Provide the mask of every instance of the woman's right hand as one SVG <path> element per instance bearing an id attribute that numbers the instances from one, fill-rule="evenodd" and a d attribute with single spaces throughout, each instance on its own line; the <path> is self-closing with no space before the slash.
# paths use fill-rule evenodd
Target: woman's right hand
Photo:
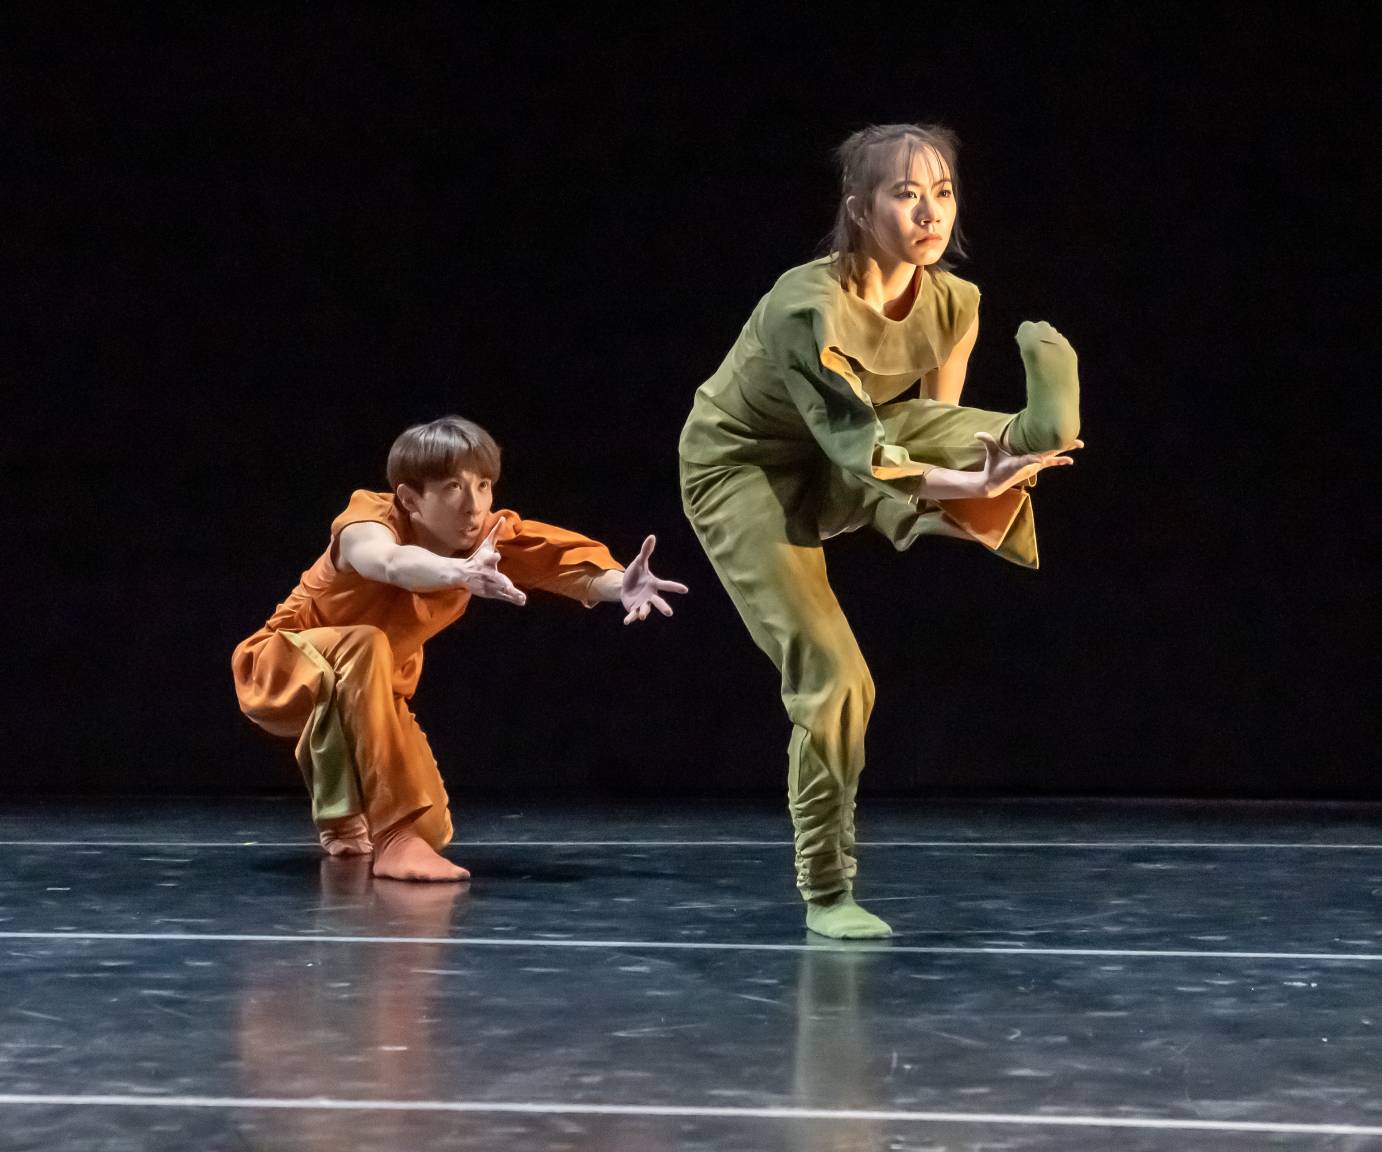
<path id="1" fill-rule="evenodd" d="M 1083 447 L 1083 442 L 1077 439 L 1069 448 L 1040 453 L 1015 454 L 1006 450 L 991 434 L 980 432 L 975 437 L 984 445 L 985 461 L 977 476 L 978 495 L 984 498 L 992 498 L 1014 486 L 1025 482 L 1046 468 L 1072 465 L 1075 461 L 1065 453 Z"/>

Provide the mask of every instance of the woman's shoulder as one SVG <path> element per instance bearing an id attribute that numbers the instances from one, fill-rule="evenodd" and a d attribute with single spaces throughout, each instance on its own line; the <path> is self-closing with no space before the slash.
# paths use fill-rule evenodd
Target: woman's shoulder
<path id="1" fill-rule="evenodd" d="M 929 270 L 931 297 L 931 310 L 945 327 L 950 328 L 958 337 L 970 328 L 979 307 L 981 292 L 977 285 L 948 271 L 938 270 Z"/>
<path id="2" fill-rule="evenodd" d="M 763 299 L 762 308 L 765 320 L 772 325 L 799 325 L 805 323 L 809 328 L 812 317 L 829 314 L 840 305 L 841 289 L 830 257 L 823 257 L 789 269 L 780 276 Z"/>
<path id="3" fill-rule="evenodd" d="M 790 304 L 819 305 L 831 299 L 840 289 L 835 273 L 833 258 L 825 256 L 788 269 L 777 280 L 768 294 L 768 298 Z"/>
<path id="4" fill-rule="evenodd" d="M 933 269 L 928 272 L 939 295 L 961 299 L 978 299 L 981 293 L 979 287 L 974 283 L 946 270 Z"/>

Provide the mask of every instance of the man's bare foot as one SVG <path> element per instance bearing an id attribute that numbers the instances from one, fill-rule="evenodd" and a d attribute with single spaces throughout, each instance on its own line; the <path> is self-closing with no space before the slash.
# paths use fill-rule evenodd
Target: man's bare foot
<path id="1" fill-rule="evenodd" d="M 319 826 L 319 840 L 324 851 L 330 856 L 350 856 L 369 855 L 373 850 L 367 823 L 363 815 L 358 814 Z"/>
<path id="2" fill-rule="evenodd" d="M 470 875 L 466 869 L 452 864 L 433 850 L 408 824 L 381 835 L 375 845 L 372 873 L 374 877 L 402 880 L 448 882 L 468 880 Z"/>

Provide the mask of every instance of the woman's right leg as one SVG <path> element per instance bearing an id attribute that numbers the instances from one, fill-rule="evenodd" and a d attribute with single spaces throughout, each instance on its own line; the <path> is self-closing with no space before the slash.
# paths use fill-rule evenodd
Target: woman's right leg
<path id="1" fill-rule="evenodd" d="M 881 406 L 877 411 L 888 441 L 905 449 L 912 460 L 951 469 L 974 470 L 982 467 L 986 451 L 976 435 L 983 432 L 1007 443 L 1014 452 L 1042 452 L 1071 447 L 1080 428 L 1077 358 L 1067 341 L 1050 324 L 1025 322 L 1018 328 L 1017 341 L 1026 368 L 1027 406 L 1016 415 L 920 399 Z M 978 540 L 1010 561 L 1030 568 L 1037 565 L 1034 525 L 1025 491 L 1013 489 L 992 500 L 951 501 L 915 507 L 893 498 L 855 477 L 831 468 L 822 475 L 819 528 L 823 538 L 870 525 L 904 551 L 922 535 L 937 534 Z"/>
<path id="2" fill-rule="evenodd" d="M 886 924 L 854 905 L 850 896 L 855 866 L 852 856 L 852 803 L 864 760 L 864 736 L 874 697 L 874 685 L 845 617 L 829 585 L 816 524 L 813 475 L 803 471 L 698 465 L 682 462 L 683 506 L 710 560 L 756 643 L 773 661 L 781 675 L 781 695 L 793 727 L 789 748 L 789 807 L 795 828 L 796 882 L 808 904 L 808 926 L 827 935 L 874 936 L 889 934 Z"/>

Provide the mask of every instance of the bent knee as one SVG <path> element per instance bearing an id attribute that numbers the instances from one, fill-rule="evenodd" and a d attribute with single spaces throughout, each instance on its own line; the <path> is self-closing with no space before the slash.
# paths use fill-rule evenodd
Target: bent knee
<path id="1" fill-rule="evenodd" d="M 789 707 L 793 720 L 809 728 L 819 723 L 835 724 L 852 718 L 867 719 L 873 708 L 876 695 L 874 680 L 861 655 L 853 657 L 814 661 L 810 686 L 803 686 L 791 694 Z"/>
<path id="2" fill-rule="evenodd" d="M 369 625 L 361 625 L 342 630 L 345 634 L 340 649 L 339 663 L 343 668 L 350 664 L 390 670 L 393 664 L 393 651 L 387 634 L 379 628 Z"/>

